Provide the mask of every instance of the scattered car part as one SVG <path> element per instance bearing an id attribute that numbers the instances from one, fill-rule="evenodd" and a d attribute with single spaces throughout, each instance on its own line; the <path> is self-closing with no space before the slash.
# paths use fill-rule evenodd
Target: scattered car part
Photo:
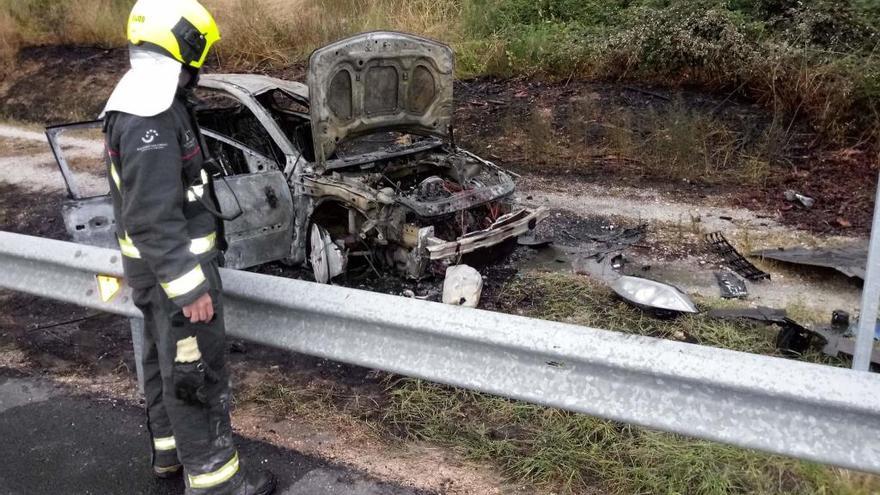
<path id="1" fill-rule="evenodd" d="M 789 356 L 800 356 L 814 343 L 814 338 L 818 337 L 824 340 L 823 336 L 787 317 L 787 312 L 784 310 L 764 307 L 756 308 L 714 309 L 707 313 L 708 317 L 731 320 L 745 319 L 761 323 L 776 325 L 780 327 L 776 340 L 776 348 L 783 354 Z"/>
<path id="2" fill-rule="evenodd" d="M 548 246 L 553 244 L 554 240 L 549 237 L 538 237 L 533 234 L 519 236 L 517 240 L 518 245 L 528 247 L 534 249 L 540 249 Z"/>
<path id="3" fill-rule="evenodd" d="M 345 272 L 348 258 L 347 255 L 340 246 L 334 243 L 330 235 L 327 230 L 317 224 L 313 224 L 311 228 L 310 239 L 310 261 L 313 271 L 315 281 L 319 283 L 328 283 L 337 276 Z"/>
<path id="4" fill-rule="evenodd" d="M 759 269 L 746 259 L 732 246 L 721 232 L 715 232 L 706 235 L 706 240 L 717 254 L 720 255 L 726 265 L 741 276 L 749 280 L 755 281 L 764 280 L 771 280 L 771 275 Z"/>
<path id="5" fill-rule="evenodd" d="M 803 355 L 811 346 L 815 337 L 820 335 L 813 331 L 804 327 L 790 319 L 786 318 L 780 325 L 781 327 L 777 335 L 776 342 L 776 348 L 784 355 L 791 357 L 795 357 Z"/>
<path id="6" fill-rule="evenodd" d="M 794 203 L 804 208 L 808 209 L 812 208 L 815 204 L 815 199 L 801 194 L 793 190 L 787 190 L 784 192 L 784 196 L 787 201 Z"/>
<path id="7" fill-rule="evenodd" d="M 746 319 L 769 324 L 772 323 L 782 323 L 787 317 L 787 312 L 784 310 L 760 306 L 756 308 L 711 309 L 706 315 L 713 318 L 728 320 Z"/>
<path id="8" fill-rule="evenodd" d="M 698 313 L 697 308 L 686 294 L 673 286 L 652 280 L 630 276 L 621 276 L 611 286 L 615 293 L 628 302 L 640 307 L 675 313 Z"/>
<path id="9" fill-rule="evenodd" d="M 721 291 L 721 297 L 727 299 L 738 299 L 748 297 L 749 293 L 746 282 L 732 272 L 726 271 L 719 271 L 714 274 L 715 276 Z"/>
<path id="10" fill-rule="evenodd" d="M 593 256 L 579 256 L 572 261 L 572 269 L 576 274 L 590 277 L 610 286 L 618 279 L 623 276 L 616 267 L 617 263 L 615 261 L 618 257 L 610 258 L 607 256 L 600 258 Z"/>
<path id="11" fill-rule="evenodd" d="M 467 265 L 455 265 L 447 268 L 443 289 L 442 302 L 446 304 L 457 305 L 473 308 L 477 307 L 479 303 L 483 286 L 483 279 L 480 273 L 475 269 Z"/>
<path id="12" fill-rule="evenodd" d="M 631 228 L 617 229 L 605 235 L 600 235 L 590 236 L 592 243 L 583 252 L 582 261 L 588 264 L 588 259 L 592 258 L 602 264 L 609 257 L 614 261 L 614 265 L 622 266 L 624 261 L 622 257 L 618 259 L 622 252 L 631 246 L 638 243 L 644 236 L 647 230 L 647 224 Z"/>
<path id="13" fill-rule="evenodd" d="M 806 248 L 800 247 L 772 249 L 757 251 L 750 255 L 754 256 L 793 264 L 831 268 L 849 277 L 859 278 L 864 280 L 867 262 L 867 247 L 854 245 L 837 248 Z"/>
<path id="14" fill-rule="evenodd" d="M 823 354 L 833 357 L 838 357 L 842 354 L 851 357 L 855 354 L 855 339 L 848 335 L 848 332 L 837 329 L 833 327 L 811 329 L 811 331 L 818 335 L 823 339 L 825 343 L 822 350 Z M 872 350 L 871 358 L 871 362 L 876 365 L 880 365 L 880 352 L 876 348 Z"/>
<path id="15" fill-rule="evenodd" d="M 850 315 L 847 311 L 841 310 L 836 310 L 832 312 L 831 327 L 836 330 L 845 331 L 849 329 L 851 322 Z"/>

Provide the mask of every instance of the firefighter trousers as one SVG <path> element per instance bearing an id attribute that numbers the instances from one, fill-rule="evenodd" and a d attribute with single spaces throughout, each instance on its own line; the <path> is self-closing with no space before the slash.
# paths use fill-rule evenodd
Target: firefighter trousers
<path id="1" fill-rule="evenodd" d="M 229 411 L 230 403 L 229 373 L 226 361 L 226 346 L 221 284 L 217 261 L 203 263 L 204 273 L 210 284 L 215 316 L 211 322 L 194 324 L 184 317 L 181 309 L 169 300 L 164 290 L 158 285 L 133 291 L 134 304 L 144 313 L 143 372 L 148 428 L 151 435 L 154 469 L 182 464 L 188 493 L 209 493 L 235 482 L 240 475 L 238 455 L 233 442 Z M 205 365 L 213 372 L 214 379 L 207 381 L 204 392 L 205 402 L 187 403 L 176 396 L 172 375 L 178 340 L 195 335 Z"/>

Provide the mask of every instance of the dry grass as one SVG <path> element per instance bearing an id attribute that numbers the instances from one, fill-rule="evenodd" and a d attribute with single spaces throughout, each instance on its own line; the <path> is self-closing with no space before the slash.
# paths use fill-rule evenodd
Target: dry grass
<path id="1" fill-rule="evenodd" d="M 304 60 L 311 51 L 330 42 L 358 32 L 383 29 L 411 32 L 448 41 L 454 39 L 459 15 L 457 2 L 446 0 L 434 1 L 418 0 L 206 0 L 205 4 L 214 12 L 222 28 L 223 41 L 216 47 L 223 65 L 258 67 L 291 65 Z"/>
<path id="2" fill-rule="evenodd" d="M 302 61 L 312 50 L 342 37 L 359 32 L 382 29 L 412 32 L 449 41 L 455 40 L 461 16 L 459 2 L 451 0 L 204 0 L 205 5 L 214 13 L 221 27 L 223 40 L 216 48 L 223 65 L 252 68 L 281 67 Z M 8 59 L 23 45 L 68 43 L 85 45 L 122 46 L 125 42 L 125 19 L 133 0 L 69 0 L 65 2 L 50 0 L 0 0 L 0 56 Z"/>

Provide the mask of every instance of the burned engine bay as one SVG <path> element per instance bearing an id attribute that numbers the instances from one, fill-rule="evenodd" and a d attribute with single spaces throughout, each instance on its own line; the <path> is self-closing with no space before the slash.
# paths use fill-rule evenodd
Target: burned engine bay
<path id="1" fill-rule="evenodd" d="M 493 164 L 462 150 L 451 150 L 437 140 L 427 139 L 405 147 L 428 150 L 409 154 L 401 154 L 389 148 L 382 153 L 388 158 L 365 163 L 361 160 L 345 169 L 341 167 L 324 175 L 304 176 L 305 191 L 317 201 L 312 223 L 322 226 L 338 246 L 350 255 L 364 255 L 416 278 L 424 274 L 433 260 L 436 269 L 455 262 L 458 256 L 516 237 L 520 233 L 534 227 L 538 218 L 526 219 L 528 212 L 516 209 L 510 198 L 516 186 L 511 176 Z M 339 224 L 339 219 L 348 219 L 347 224 Z M 344 216 L 340 209 L 348 210 Z"/>

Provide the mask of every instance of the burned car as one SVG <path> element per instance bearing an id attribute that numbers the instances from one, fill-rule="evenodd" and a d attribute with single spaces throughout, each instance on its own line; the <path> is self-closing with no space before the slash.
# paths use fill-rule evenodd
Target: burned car
<path id="1" fill-rule="evenodd" d="M 246 268 L 279 259 L 291 264 L 310 264 L 316 280 L 324 283 L 343 273 L 352 257 L 366 257 L 372 265 L 386 267 L 416 278 L 443 265 L 456 263 L 463 255 L 509 241 L 534 228 L 547 212 L 518 207 L 512 199 L 515 187 L 512 174 L 456 145 L 453 124 L 454 56 L 449 46 L 403 33 L 373 32 L 336 42 L 311 54 L 307 85 L 260 75 L 204 74 L 199 83 L 197 117 L 218 169 L 213 182 L 223 213 L 241 213 L 236 219 L 224 221 L 227 267 Z M 71 195 L 63 210 L 66 227 L 75 241 L 116 247 L 109 196 L 86 197 L 79 191 L 59 137 L 70 128 L 96 126 L 98 122 L 47 128 L 48 136 Z"/>

